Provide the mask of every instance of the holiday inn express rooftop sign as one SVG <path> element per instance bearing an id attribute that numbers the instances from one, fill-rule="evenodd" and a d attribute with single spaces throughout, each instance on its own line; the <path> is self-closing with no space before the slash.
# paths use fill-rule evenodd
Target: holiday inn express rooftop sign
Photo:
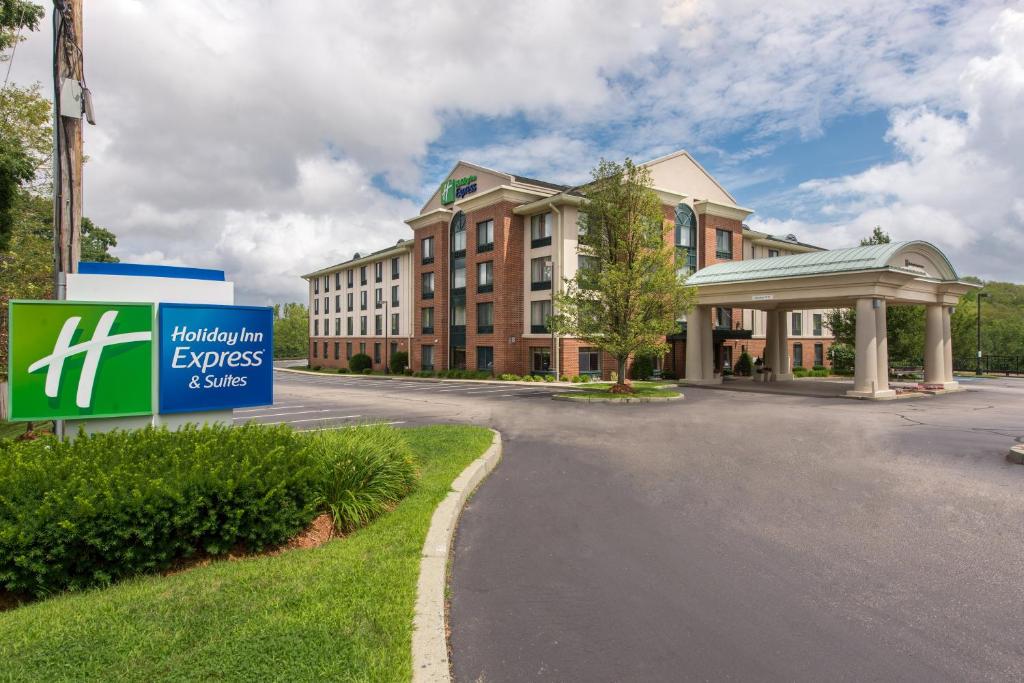
<path id="1" fill-rule="evenodd" d="M 447 205 L 453 203 L 456 199 L 460 199 L 469 194 L 474 193 L 477 189 L 477 176 L 472 175 L 456 179 L 447 179 L 441 186 L 441 201 L 442 205 Z"/>
<path id="2" fill-rule="evenodd" d="M 197 303 L 129 303 L 98 301 L 10 301 L 9 306 L 9 403 L 11 420 L 87 419 L 214 411 L 273 403 L 272 332 L 273 316 L 271 308 Z"/>

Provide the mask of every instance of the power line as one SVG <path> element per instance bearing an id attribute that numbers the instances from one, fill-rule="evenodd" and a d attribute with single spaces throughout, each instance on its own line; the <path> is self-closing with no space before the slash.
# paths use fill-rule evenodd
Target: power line
<path id="1" fill-rule="evenodd" d="M 23 4 L 18 21 L 18 26 L 14 41 L 5 76 L 3 85 L 0 90 L 6 90 L 14 61 L 18 45 L 21 39 L 21 34 L 24 27 L 23 24 L 27 5 Z"/>

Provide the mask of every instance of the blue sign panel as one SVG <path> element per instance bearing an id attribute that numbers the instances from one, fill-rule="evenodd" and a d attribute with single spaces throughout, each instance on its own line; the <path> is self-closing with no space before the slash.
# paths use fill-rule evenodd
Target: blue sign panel
<path id="1" fill-rule="evenodd" d="M 161 303 L 159 309 L 159 413 L 194 412 L 273 404 L 273 378 L 272 347 L 273 313 L 270 307 L 227 306 L 202 304 L 175 304 Z"/>

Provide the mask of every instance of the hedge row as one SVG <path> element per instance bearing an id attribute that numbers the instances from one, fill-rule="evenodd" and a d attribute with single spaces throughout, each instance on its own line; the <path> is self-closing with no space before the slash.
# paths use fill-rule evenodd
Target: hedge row
<path id="1" fill-rule="evenodd" d="M 153 428 L 82 436 L 62 443 L 51 437 L 30 441 L 0 441 L 0 589 L 39 596 L 59 591 L 107 584 L 124 577 L 169 569 L 179 560 L 205 554 L 218 556 L 238 547 L 254 552 L 285 542 L 307 526 L 320 510 L 336 511 L 339 501 L 362 498 L 364 513 L 334 516 L 339 528 L 347 530 L 363 523 L 402 497 L 412 487 L 416 472 L 409 450 L 397 436 L 382 449 L 383 436 L 396 431 L 384 425 L 354 429 L 352 435 L 313 438 L 283 426 L 251 425 L 233 428 L 223 426 L 187 427 L 175 432 Z M 359 476 L 339 480 L 338 470 L 359 471 Z M 379 487 L 382 478 L 390 484 Z"/>

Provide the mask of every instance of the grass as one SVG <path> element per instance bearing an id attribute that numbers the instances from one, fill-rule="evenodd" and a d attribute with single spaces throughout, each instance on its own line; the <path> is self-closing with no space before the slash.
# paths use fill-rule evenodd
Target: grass
<path id="1" fill-rule="evenodd" d="M 654 397 L 663 398 L 677 396 L 680 392 L 674 388 L 667 388 L 675 384 L 667 381 L 633 381 L 632 386 L 635 393 L 623 395 L 609 393 L 613 383 L 595 383 L 578 386 L 579 391 L 573 393 L 612 398 L 625 396 L 632 397 Z"/>
<path id="2" fill-rule="evenodd" d="M 23 422 L 9 422 L 5 420 L 0 420 L 0 439 L 13 438 L 17 438 L 26 432 L 27 423 Z M 33 426 L 36 432 L 51 432 L 54 424 L 50 421 L 34 422 Z"/>
<path id="3" fill-rule="evenodd" d="M 357 532 L 314 549 L 290 551 L 279 556 L 220 562 L 167 577 L 155 576 L 123 582 L 110 588 L 60 596 L 0 614 L 0 660 L 3 680 L 34 681 L 70 680 L 185 681 L 201 679 L 234 680 L 359 680 L 408 681 L 411 677 L 411 633 L 420 555 L 434 507 L 443 499 L 455 477 L 490 444 L 492 433 L 480 427 L 433 426 L 403 430 L 420 463 L 421 477 L 416 489 L 390 512 Z"/>

